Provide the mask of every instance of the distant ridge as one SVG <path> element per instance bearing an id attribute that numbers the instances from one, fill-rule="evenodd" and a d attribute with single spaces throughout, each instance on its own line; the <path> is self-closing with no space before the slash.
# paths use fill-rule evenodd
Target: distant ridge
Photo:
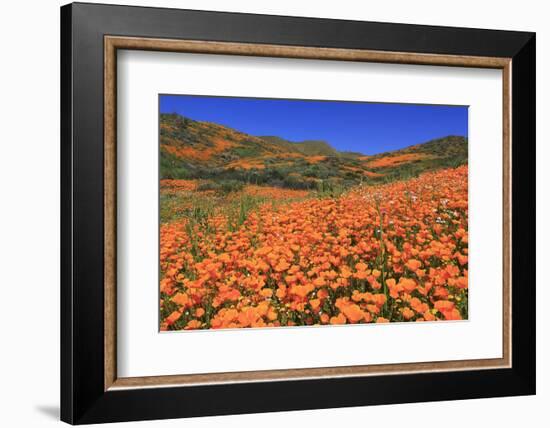
<path id="1" fill-rule="evenodd" d="M 258 137 L 266 141 L 289 149 L 290 150 L 296 150 L 301 153 L 307 155 L 317 155 L 334 156 L 340 153 L 325 141 L 319 140 L 306 140 L 299 142 L 292 142 L 276 136 L 260 136 Z"/>

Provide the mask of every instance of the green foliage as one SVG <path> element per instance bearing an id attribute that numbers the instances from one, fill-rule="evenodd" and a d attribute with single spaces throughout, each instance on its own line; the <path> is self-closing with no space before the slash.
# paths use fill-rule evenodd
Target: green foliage
<path id="1" fill-rule="evenodd" d="M 348 187 L 344 183 L 338 180 L 330 179 L 328 180 L 321 180 L 317 182 L 317 193 L 318 197 L 323 198 L 329 197 L 330 198 L 336 198 L 342 195 Z"/>
<path id="2" fill-rule="evenodd" d="M 257 208 L 261 201 L 262 203 L 265 198 L 260 198 L 247 195 L 242 195 L 239 199 L 236 205 L 233 205 L 230 210 L 230 214 L 228 218 L 228 225 L 230 231 L 234 231 L 241 227 L 251 211 Z"/>
<path id="3" fill-rule="evenodd" d="M 220 189 L 220 185 L 218 183 L 210 181 L 206 181 L 197 185 L 197 191 L 217 191 Z"/>
<path id="4" fill-rule="evenodd" d="M 177 157 L 161 149 L 160 154 L 160 171 L 161 179 L 186 179 L 191 178 L 193 174 L 190 170 L 186 163 Z"/>
<path id="5" fill-rule="evenodd" d="M 314 165 L 309 166 L 304 170 L 302 174 L 307 177 L 319 178 L 320 179 L 325 179 L 334 174 L 330 174 L 331 171 L 326 167 L 318 164 L 314 164 Z"/>
<path id="6" fill-rule="evenodd" d="M 241 190 L 244 186 L 244 182 L 237 180 L 219 180 L 217 181 L 207 181 L 200 183 L 197 187 L 197 191 L 215 191 L 223 195 L 233 192 L 237 192 Z"/>
<path id="7" fill-rule="evenodd" d="M 262 151 L 260 147 L 252 145 L 248 146 L 241 146 L 233 148 L 229 151 L 234 155 L 239 158 L 243 158 L 254 157 L 258 156 L 262 154 Z"/>
<path id="8" fill-rule="evenodd" d="M 223 180 L 219 182 L 219 189 L 222 193 L 227 194 L 231 192 L 236 192 L 240 191 L 244 187 L 244 183 L 240 181 L 234 180 Z"/>
<path id="9" fill-rule="evenodd" d="M 312 189 L 316 185 L 315 181 L 310 180 L 306 180 L 302 177 L 298 175 L 287 175 L 283 180 L 283 187 L 292 189 L 297 190 L 305 190 Z"/>

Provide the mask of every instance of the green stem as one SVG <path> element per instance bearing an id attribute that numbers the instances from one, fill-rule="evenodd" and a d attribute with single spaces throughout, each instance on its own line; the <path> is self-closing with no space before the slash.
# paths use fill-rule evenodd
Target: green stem
<path id="1" fill-rule="evenodd" d="M 388 302 L 389 298 L 388 291 L 385 279 L 385 269 L 387 261 L 387 255 L 385 250 L 385 246 L 383 238 L 383 219 L 382 214 L 380 210 L 380 201 L 376 198 L 376 209 L 379 216 L 380 221 L 379 226 L 379 237 L 381 256 L 382 260 L 381 267 L 381 279 L 384 295 L 385 293 L 386 299 L 383 308 L 383 312 L 386 317 L 388 314 Z"/>

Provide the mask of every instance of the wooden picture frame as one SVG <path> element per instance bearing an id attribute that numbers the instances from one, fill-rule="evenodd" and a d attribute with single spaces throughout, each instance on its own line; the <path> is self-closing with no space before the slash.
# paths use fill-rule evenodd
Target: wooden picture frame
<path id="1" fill-rule="evenodd" d="M 62 420 L 73 424 L 242 413 L 530 394 L 535 393 L 535 259 L 535 34 L 529 33 L 240 14 L 84 4 L 76 3 L 61 8 L 62 192 L 62 289 L 61 314 Z M 119 378 L 116 367 L 116 51 L 120 49 L 255 56 L 491 68 L 503 70 L 503 255 L 503 358 L 495 359 L 259 371 L 233 373 Z"/>

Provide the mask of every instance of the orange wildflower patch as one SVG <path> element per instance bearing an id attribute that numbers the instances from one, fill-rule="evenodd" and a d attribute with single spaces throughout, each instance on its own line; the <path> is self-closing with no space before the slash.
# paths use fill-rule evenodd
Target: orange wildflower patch
<path id="1" fill-rule="evenodd" d="M 235 146 L 235 142 L 220 138 L 212 139 L 211 145 L 198 148 L 188 145 L 161 144 L 161 149 L 177 157 L 191 160 L 202 161 L 206 161 L 215 155 L 223 152 L 230 148 Z"/>
<path id="2" fill-rule="evenodd" d="M 462 167 L 426 173 L 416 178 L 375 186 L 359 185 L 336 197 L 308 197 L 305 191 L 247 185 L 240 191 L 250 196 L 265 196 L 267 201 L 246 212 L 237 211 L 241 221 L 231 223 L 229 215 L 213 207 L 214 214 L 206 217 L 197 209 L 195 215 L 160 224 L 160 292 L 161 330 L 241 328 L 457 320 L 468 318 L 468 168 Z M 184 180 L 168 180 L 162 186 L 187 189 L 192 185 Z"/>
<path id="3" fill-rule="evenodd" d="M 188 191 L 190 192 L 196 190 L 197 186 L 197 180 L 169 179 L 163 179 L 160 183 L 160 187 L 164 190 L 169 189 L 173 189 L 181 191 Z"/>
<path id="4" fill-rule="evenodd" d="M 327 159 L 327 156 L 318 155 L 316 156 L 309 156 L 306 158 L 309 163 L 314 164 L 321 162 Z"/>
<path id="5" fill-rule="evenodd" d="M 265 165 L 262 159 L 250 159 L 244 158 L 229 163 L 226 168 L 235 168 L 247 170 L 254 169 L 265 169 Z"/>
<path id="6" fill-rule="evenodd" d="M 244 193 L 251 196 L 257 196 L 267 198 L 273 200 L 280 200 L 304 198 L 308 196 L 309 192 L 305 190 L 283 189 L 283 188 L 263 186 L 247 185 L 244 189 Z"/>
<path id="7" fill-rule="evenodd" d="M 393 156 L 388 156 L 380 158 L 367 160 L 368 167 L 373 168 L 378 168 L 391 167 L 419 160 L 428 158 L 428 156 L 418 153 L 410 153 L 406 154 L 402 154 Z"/>

